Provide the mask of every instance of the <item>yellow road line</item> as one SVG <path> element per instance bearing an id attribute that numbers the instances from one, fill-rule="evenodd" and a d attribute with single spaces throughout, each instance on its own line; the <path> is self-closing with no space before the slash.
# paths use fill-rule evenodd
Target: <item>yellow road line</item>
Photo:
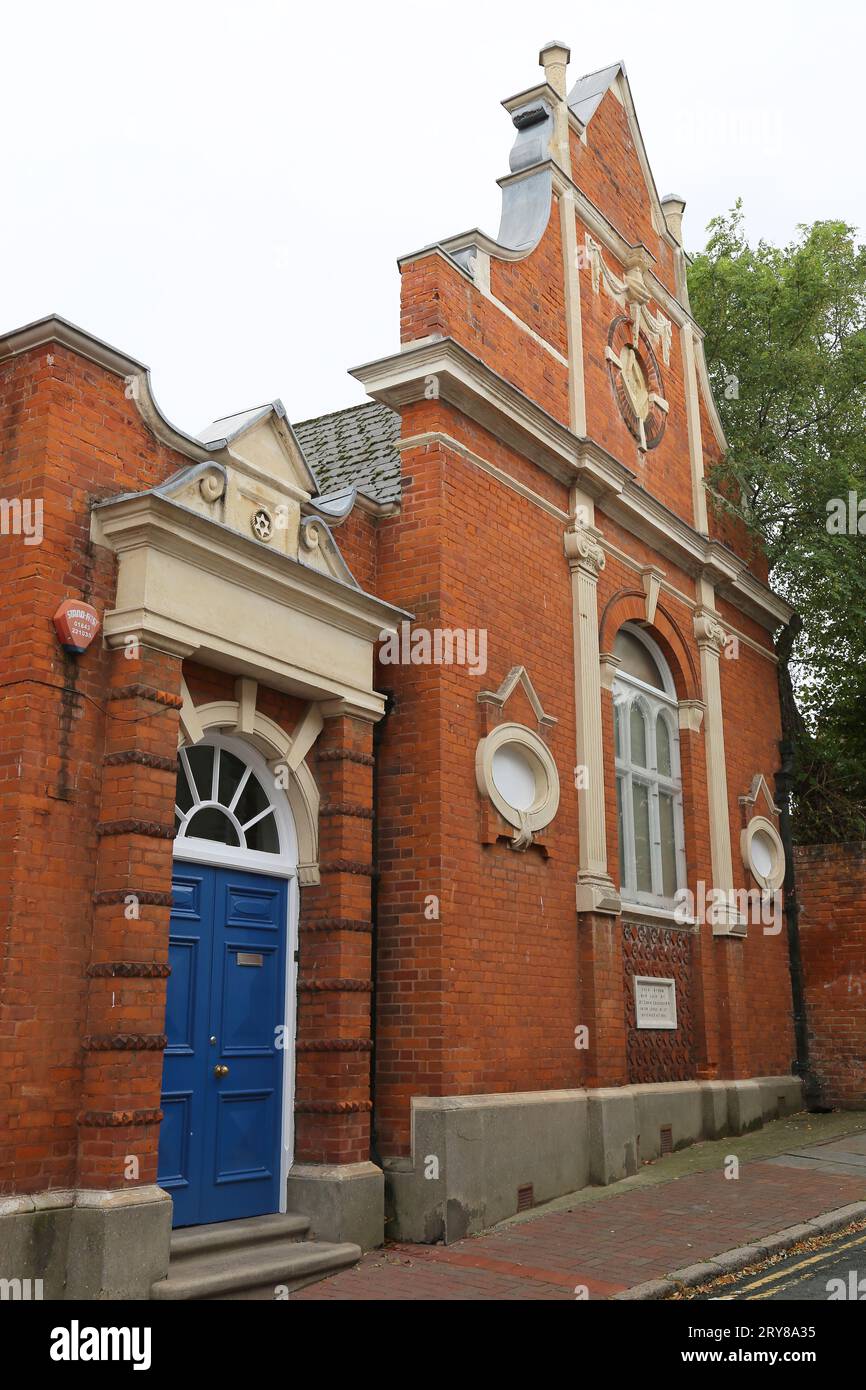
<path id="1" fill-rule="evenodd" d="M 742 1296 L 749 1291 L 788 1277 L 793 1274 L 852 1247 L 866 1243 L 866 1232 L 842 1244 L 826 1248 L 822 1251 L 805 1259 L 798 1263 L 763 1277 L 743 1286 L 737 1295 L 727 1295 L 724 1301 Z M 763 1298 L 770 1295 L 777 1290 L 770 1290 L 768 1294 L 755 1295 Z"/>

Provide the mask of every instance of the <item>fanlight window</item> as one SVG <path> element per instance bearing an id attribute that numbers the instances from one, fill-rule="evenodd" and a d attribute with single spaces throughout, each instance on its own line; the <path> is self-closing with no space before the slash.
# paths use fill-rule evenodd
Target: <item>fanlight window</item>
<path id="1" fill-rule="evenodd" d="M 615 727 L 616 780 L 621 890 L 625 902 L 668 908 L 673 907 L 677 889 L 686 885 L 677 703 L 672 678 L 660 651 L 648 636 L 626 627 L 617 635 L 614 650 L 621 662 L 613 688 Z"/>
<path id="2" fill-rule="evenodd" d="M 280 837 L 273 803 L 255 771 L 238 756 L 224 747 L 204 743 L 180 750 L 176 793 L 175 826 L 177 840 L 205 840 L 236 848 L 271 854 L 280 854 Z"/>

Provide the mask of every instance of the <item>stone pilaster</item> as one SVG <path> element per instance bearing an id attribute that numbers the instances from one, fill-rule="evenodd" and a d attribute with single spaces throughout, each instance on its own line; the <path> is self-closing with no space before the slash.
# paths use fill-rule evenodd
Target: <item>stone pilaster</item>
<path id="1" fill-rule="evenodd" d="M 565 533 L 565 550 L 571 572 L 574 652 L 574 678 L 576 725 L 576 768 L 585 770 L 577 775 L 579 823 L 579 849 L 576 899 L 578 912 L 618 913 L 620 906 L 619 898 L 608 871 L 605 807 L 604 751 L 602 728 L 597 592 L 598 576 L 605 564 L 605 555 L 599 541 L 600 534 L 595 527 L 577 524 Z"/>
<path id="2" fill-rule="evenodd" d="M 712 888 L 726 893 L 728 906 L 715 909 L 714 933 L 727 936 L 738 921 L 733 904 L 733 875 L 719 660 L 727 635 L 713 610 L 703 607 L 695 611 L 694 630 L 700 654 L 702 690 L 705 707 L 704 731 L 707 771 L 707 786 L 711 860 L 713 879 Z"/>
<path id="3" fill-rule="evenodd" d="M 703 534 L 707 534 L 708 523 L 704 469 L 703 449 L 701 435 L 700 412 L 693 330 L 692 324 L 687 321 L 681 329 L 681 341 L 684 373 L 685 399 L 692 483 L 694 526 Z"/>

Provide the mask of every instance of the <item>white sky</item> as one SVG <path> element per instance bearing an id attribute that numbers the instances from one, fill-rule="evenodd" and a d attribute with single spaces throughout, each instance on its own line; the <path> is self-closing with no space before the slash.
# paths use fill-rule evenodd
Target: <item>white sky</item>
<path id="1" fill-rule="evenodd" d="M 364 399 L 345 369 L 397 349 L 399 254 L 475 225 L 495 234 L 500 217 L 496 178 L 506 174 L 514 130 L 499 102 L 539 81 L 538 49 L 554 37 L 572 47 L 570 79 L 623 58 L 659 191 L 686 197 L 686 243 L 698 249 L 707 220 L 744 196 L 750 236 L 785 242 L 799 223 L 832 216 L 866 229 L 861 70 L 866 41 L 866 9 L 861 0 L 686 0 L 622 0 L 606 4 L 447 0 L 425 5 L 379 0 L 293 5 L 281 0 L 115 3 L 45 1 L 2 9 L 0 150 L 0 333 L 55 310 L 151 366 L 157 399 L 172 422 L 193 434 L 214 418 L 281 396 L 293 421 Z"/>

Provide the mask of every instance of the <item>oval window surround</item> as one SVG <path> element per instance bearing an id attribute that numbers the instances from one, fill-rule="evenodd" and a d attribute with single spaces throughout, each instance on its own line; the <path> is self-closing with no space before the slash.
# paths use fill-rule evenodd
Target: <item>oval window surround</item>
<path id="1" fill-rule="evenodd" d="M 477 786 L 482 795 L 487 796 L 501 816 L 519 832 L 514 841 L 516 848 L 527 848 L 534 835 L 552 822 L 558 810 L 560 795 L 559 777 L 554 760 L 547 746 L 539 736 L 524 726 L 514 723 L 505 723 L 497 727 L 478 743 L 475 762 Z"/>
<path id="2" fill-rule="evenodd" d="M 765 817 L 755 815 L 741 833 L 741 853 L 745 865 L 760 887 L 768 891 L 777 891 L 782 885 L 785 874 L 785 856 L 784 847 L 776 827 Z"/>

